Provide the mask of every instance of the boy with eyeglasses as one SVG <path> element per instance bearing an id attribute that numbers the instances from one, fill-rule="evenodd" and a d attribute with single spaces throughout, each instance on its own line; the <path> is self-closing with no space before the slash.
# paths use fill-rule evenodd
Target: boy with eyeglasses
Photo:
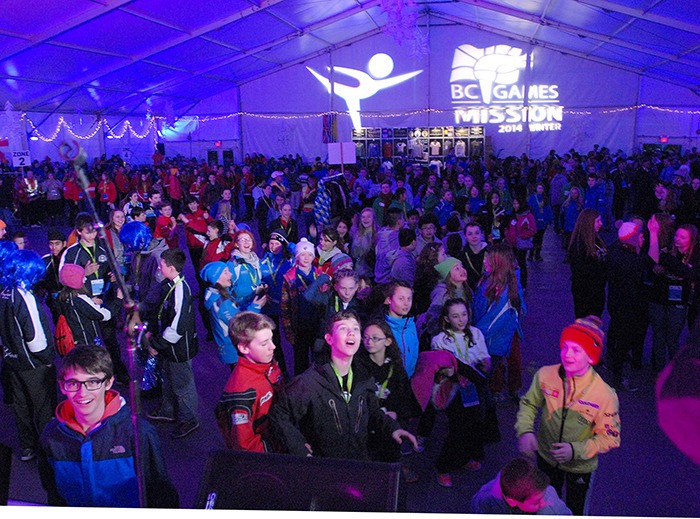
<path id="1" fill-rule="evenodd" d="M 134 428 L 131 419 L 131 410 L 119 393 L 113 389 L 114 372 L 110 356 L 104 348 L 91 345 L 80 345 L 71 350 L 62 361 L 58 374 L 59 386 L 66 399 L 57 406 L 55 418 L 48 424 L 41 436 L 42 455 L 40 461 L 40 471 L 48 496 L 48 504 L 54 506 L 125 507 L 135 508 L 140 506 L 137 474 L 135 468 L 137 464 Z M 158 437 L 154 427 L 139 417 L 138 422 L 139 454 L 145 487 L 146 507 L 178 508 L 179 503 L 178 494 L 166 471 Z"/>
<path id="2" fill-rule="evenodd" d="M 88 213 L 79 213 L 75 221 L 75 228 L 78 239 L 76 243 L 67 248 L 60 259 L 58 271 L 67 263 L 77 264 L 85 269 L 85 276 L 84 287 L 89 298 L 97 298 L 109 304 L 114 302 L 116 298 L 116 285 L 109 282 L 113 280 L 113 274 L 109 265 L 107 250 L 98 242 L 95 217 Z M 109 352 L 117 375 L 117 382 L 124 385 L 128 384 L 130 379 L 128 370 L 122 359 L 120 347 L 116 334 L 117 315 L 113 315 L 110 320 L 101 323 L 102 331 L 105 341 L 105 345 Z"/>

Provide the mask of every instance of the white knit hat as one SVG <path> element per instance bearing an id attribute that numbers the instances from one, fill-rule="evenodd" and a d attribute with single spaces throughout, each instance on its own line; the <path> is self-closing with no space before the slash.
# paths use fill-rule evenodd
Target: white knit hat
<path id="1" fill-rule="evenodd" d="M 315 249 L 314 245 L 305 238 L 301 238 L 301 239 L 296 245 L 295 253 L 295 257 L 298 257 L 301 253 L 305 252 L 309 252 L 313 255 L 315 255 Z"/>

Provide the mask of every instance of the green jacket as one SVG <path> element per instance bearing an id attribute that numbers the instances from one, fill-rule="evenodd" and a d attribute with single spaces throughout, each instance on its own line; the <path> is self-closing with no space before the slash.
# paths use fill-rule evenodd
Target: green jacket
<path id="1" fill-rule="evenodd" d="M 550 454 L 551 444 L 559 442 L 571 444 L 573 449 L 573 460 L 559 464 L 560 469 L 567 472 L 584 474 L 593 472 L 597 467 L 599 454 L 620 446 L 620 428 L 619 405 L 617 395 L 591 367 L 582 377 L 567 377 L 565 386 L 560 374 L 560 364 L 543 367 L 537 372 L 527 393 L 521 399 L 515 427 L 518 437 L 529 432 L 535 432 L 535 422 L 539 409 L 543 411 L 537 431 L 538 452 L 552 467 L 558 464 Z M 562 420 L 564 420 L 563 432 L 560 439 Z M 566 416 L 564 417 L 564 402 L 566 400 Z"/>

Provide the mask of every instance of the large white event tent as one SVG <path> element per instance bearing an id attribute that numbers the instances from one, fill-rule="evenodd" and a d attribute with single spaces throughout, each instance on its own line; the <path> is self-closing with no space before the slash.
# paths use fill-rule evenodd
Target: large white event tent
<path id="1" fill-rule="evenodd" d="M 65 140 L 79 140 L 90 156 L 120 153 L 136 163 L 149 161 L 156 144 L 161 142 L 166 153 L 207 158 L 210 151 L 240 162 L 244 154 L 258 152 L 271 156 L 297 152 L 307 159 L 326 155 L 328 135 L 337 127 L 337 141 L 351 141 L 354 128 L 400 129 L 481 127 L 492 153 L 544 155 L 550 150 L 588 149 L 595 144 L 628 151 L 648 143 L 677 144 L 688 150 L 700 142 L 700 10 L 692 0 L 31 0 L 4 0 L 0 31 L 0 152 L 29 150 L 31 159 L 58 158 L 58 145 Z"/>

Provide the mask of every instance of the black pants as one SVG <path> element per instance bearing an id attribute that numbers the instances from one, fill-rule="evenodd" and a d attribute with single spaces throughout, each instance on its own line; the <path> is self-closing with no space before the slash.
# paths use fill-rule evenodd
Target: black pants
<path id="1" fill-rule="evenodd" d="M 243 195 L 243 199 L 245 204 L 246 211 L 246 215 L 241 220 L 251 220 L 254 215 L 254 209 L 255 201 L 253 195 Z"/>
<path id="2" fill-rule="evenodd" d="M 520 271 L 520 282 L 523 289 L 527 288 L 528 273 L 527 268 L 527 258 L 528 250 L 522 249 L 513 248 L 514 254 L 516 258 Z"/>
<path id="3" fill-rule="evenodd" d="M 551 485 L 557 492 L 560 498 L 564 499 L 567 506 L 575 516 L 579 516 L 588 515 L 588 494 L 594 473 L 582 474 L 578 474 L 570 472 L 566 472 L 550 465 L 538 454 L 537 459 L 538 468 L 549 476 Z M 566 495 L 565 500 L 562 494 L 563 488 L 566 482 Z"/>
<path id="4" fill-rule="evenodd" d="M 120 346 L 116 334 L 117 323 L 118 315 L 113 315 L 109 321 L 102 323 L 102 329 L 105 342 L 105 346 L 110 355 L 113 364 L 115 377 L 120 384 L 128 384 L 131 378 L 129 370 L 122 359 Z"/>
<path id="5" fill-rule="evenodd" d="M 559 234 L 562 229 L 562 219 L 561 204 L 557 205 L 552 205 L 553 215 L 554 229 L 555 233 Z"/>
<path id="6" fill-rule="evenodd" d="M 15 416 L 20 445 L 22 449 L 37 449 L 39 445 L 39 436 L 54 416 L 57 404 L 56 381 L 56 366 L 46 366 L 42 365 L 34 369 L 23 371 L 11 371 L 11 381 Z"/>
<path id="7" fill-rule="evenodd" d="M 58 225 L 63 215 L 64 199 L 59 199 L 57 200 L 46 200 L 46 212 L 48 219 L 50 225 Z"/>
<path id="8" fill-rule="evenodd" d="M 448 421 L 448 434 L 436 464 L 436 468 L 439 473 L 445 473 L 462 468 L 471 459 L 478 461 L 482 461 L 484 457 L 482 419 L 480 406 L 464 407 L 461 395 L 458 393 L 446 410 Z"/>
<path id="9" fill-rule="evenodd" d="M 584 281 L 572 282 L 572 293 L 574 305 L 575 318 L 581 318 L 593 315 L 601 317 L 605 306 L 605 282 L 598 279 L 592 279 Z"/>
<path id="10" fill-rule="evenodd" d="M 535 259 L 541 258 L 541 252 L 543 243 L 543 239 L 546 229 L 537 230 L 537 231 L 533 238 L 533 249 L 531 249 L 529 254 L 530 258 Z"/>
<path id="11" fill-rule="evenodd" d="M 607 354 L 610 368 L 616 378 L 620 378 L 622 374 L 624 363 L 629 360 L 635 369 L 641 369 L 642 365 L 645 339 L 649 321 L 646 309 L 629 312 L 627 315 L 624 313 L 612 312 L 608 331 Z"/>

